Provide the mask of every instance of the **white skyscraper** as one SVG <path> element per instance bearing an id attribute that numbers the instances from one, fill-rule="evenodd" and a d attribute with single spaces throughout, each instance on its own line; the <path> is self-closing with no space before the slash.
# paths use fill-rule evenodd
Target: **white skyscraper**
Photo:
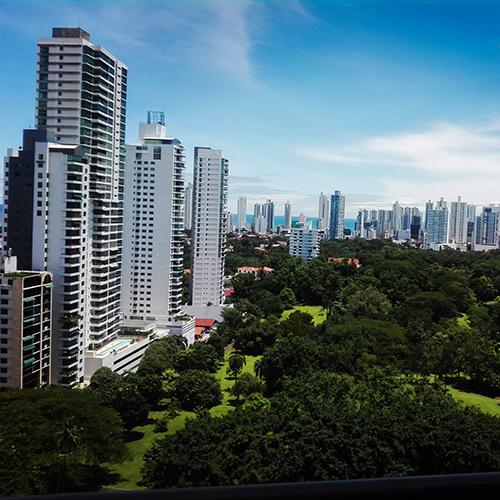
<path id="1" fill-rule="evenodd" d="M 328 197 L 322 193 L 320 193 L 319 198 L 318 217 L 318 221 L 317 226 L 319 230 L 324 230 L 324 231 L 328 230 L 329 226 L 330 206 Z"/>
<path id="2" fill-rule="evenodd" d="M 127 67 L 104 48 L 91 42 L 89 34 L 79 28 L 54 28 L 50 38 L 41 39 L 38 44 L 37 100 L 36 120 L 37 128 L 53 131 L 59 144 L 81 145 L 88 156 L 89 176 L 89 201 L 83 209 L 89 212 L 91 233 L 87 236 L 91 242 L 91 263 L 86 266 L 90 270 L 91 284 L 90 328 L 88 335 L 87 349 L 95 350 L 118 334 L 120 321 L 123 214 L 123 177 L 125 157 L 125 120 L 127 89 Z"/>
<path id="3" fill-rule="evenodd" d="M 400 205 L 398 200 L 393 205 L 391 219 L 391 229 L 393 233 L 393 237 L 397 238 L 397 234 L 402 228 L 402 223 L 403 209 Z"/>
<path id="4" fill-rule="evenodd" d="M 456 244 L 467 244 L 468 217 L 468 204 L 461 201 L 460 195 L 457 202 L 451 202 L 449 229 L 449 242 Z"/>
<path id="5" fill-rule="evenodd" d="M 184 230 L 191 230 L 192 224 L 192 216 L 193 194 L 193 187 L 192 183 L 188 183 L 185 189 L 184 202 Z"/>
<path id="6" fill-rule="evenodd" d="M 364 210 L 360 209 L 357 216 L 356 223 L 356 229 L 357 235 L 361 238 L 366 238 L 366 232 L 365 228 L 366 214 Z"/>
<path id="7" fill-rule="evenodd" d="M 148 121 L 139 125 L 139 143 L 127 145 L 125 175 L 124 223 L 128 230 L 124 232 L 122 309 L 125 319 L 140 320 L 169 320 L 180 311 L 182 296 L 184 209 L 183 205 L 184 183 L 183 178 L 184 166 L 184 148 L 178 139 L 167 137 L 163 113 L 159 112 L 149 112 Z"/>
<path id="8" fill-rule="evenodd" d="M 226 212 L 227 194 L 228 160 L 222 157 L 222 151 L 204 147 L 195 147 L 194 156 L 194 174 L 193 209 L 194 213 L 192 233 L 192 266 L 191 301 L 193 305 L 221 304 L 223 299 L 223 284 L 226 236 Z"/>
<path id="9" fill-rule="evenodd" d="M 89 218 L 89 166 L 81 146 L 56 144 L 53 133 L 46 131 L 26 130 L 24 134 L 23 149 L 14 152 L 7 158 L 5 174 L 5 217 L 6 247 L 20 254 L 20 268 L 53 273 L 52 328 L 51 383 L 72 386 L 83 381 L 85 350 L 89 341 L 88 336 L 91 304 Z"/>
<path id="10" fill-rule="evenodd" d="M 288 200 L 285 204 L 284 211 L 284 229 L 289 231 L 291 228 L 292 215 L 291 210 L 291 205 L 289 201 Z"/>
<path id="11" fill-rule="evenodd" d="M 245 197 L 241 197 L 238 199 L 237 210 L 237 229 L 240 231 L 246 228 L 246 224 L 247 202 L 247 198 Z"/>

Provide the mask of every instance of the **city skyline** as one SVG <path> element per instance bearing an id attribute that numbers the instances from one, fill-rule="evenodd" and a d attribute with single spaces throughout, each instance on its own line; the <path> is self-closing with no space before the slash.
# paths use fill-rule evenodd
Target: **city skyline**
<path id="1" fill-rule="evenodd" d="M 471 5 L 443 2 L 436 6 L 416 2 L 402 6 L 381 0 L 377 9 L 348 3 L 333 6 L 325 2 L 172 2 L 156 7 L 154 19 L 147 3 L 129 2 L 129 9 L 119 9 L 119 5 L 59 1 L 45 5 L 29 2 L 4 4 L 0 18 L 0 57 L 7 62 L 0 92 L 10 97 L 0 118 L 0 149 L 20 145 L 18 131 L 34 125 L 33 109 L 18 102 L 35 102 L 35 87 L 30 70 L 33 44 L 54 25 L 82 26 L 130 67 L 128 121 L 138 123 L 146 109 L 165 108 L 167 119 L 186 145 L 186 164 L 191 166 L 194 145 L 208 144 L 225 149 L 233 164 L 229 182 L 229 210 L 236 212 L 237 198 L 247 196 L 249 207 L 258 200 L 273 199 L 279 208 L 287 200 L 310 216 L 317 212 L 317 195 L 327 187 L 346 193 L 346 216 L 354 217 L 359 207 L 390 208 L 395 198 L 408 205 L 423 206 L 427 199 L 464 197 L 477 205 L 499 202 L 500 182 L 492 176 L 500 162 L 499 92 L 494 81 L 499 69 L 495 28 L 500 18 L 500 6 L 490 2 Z M 205 74 L 210 64 L 225 78 L 213 78 Z M 210 116 L 216 112 L 224 117 L 214 126 Z M 201 29 L 193 28 L 208 16 L 212 20 Z M 164 45 L 172 46 L 175 57 L 160 49 Z M 244 114 L 246 119 L 234 127 L 235 117 Z M 127 130 L 127 143 L 134 139 L 132 130 Z M 15 46 L 18 58 L 7 57 Z M 303 168 L 307 168 L 307 184 L 303 184 Z M 175 72 L 176 79 L 164 78 Z"/>

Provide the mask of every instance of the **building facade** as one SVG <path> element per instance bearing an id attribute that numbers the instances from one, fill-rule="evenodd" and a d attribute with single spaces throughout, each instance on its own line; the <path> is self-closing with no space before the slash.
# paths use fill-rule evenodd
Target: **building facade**
<path id="1" fill-rule="evenodd" d="M 272 233 L 274 229 L 274 211 L 275 207 L 274 202 L 270 201 L 272 200 L 267 200 L 262 206 L 263 213 L 262 214 L 263 216 L 266 220 L 266 232 L 268 233 Z"/>
<path id="2" fill-rule="evenodd" d="M 284 209 L 284 229 L 288 231 L 291 230 L 292 220 L 292 212 L 291 205 L 289 201 L 288 200 L 285 204 Z"/>
<path id="3" fill-rule="evenodd" d="M 195 306 L 203 306 L 208 304 L 219 305 L 223 302 L 223 284 L 226 244 L 226 217 L 228 166 L 228 160 L 223 157 L 222 151 L 204 147 L 195 147 L 194 156 L 194 175 L 192 244 L 191 303 Z"/>
<path id="4" fill-rule="evenodd" d="M 289 245 L 289 253 L 291 256 L 300 257 L 304 260 L 308 261 L 319 255 L 320 242 L 323 238 L 323 233 L 316 228 L 312 229 L 309 225 L 305 224 L 298 227 L 292 228 Z"/>
<path id="5" fill-rule="evenodd" d="M 82 147 L 54 142 L 54 134 L 48 130 L 34 131 L 26 130 L 23 139 L 23 149 L 8 157 L 5 170 L 5 206 L 4 226 L 6 247 L 3 251 L 22 254 L 22 268 L 53 273 L 53 334 L 51 383 L 72 386 L 83 381 L 85 352 L 89 344 L 91 296 L 90 275 L 91 262 L 90 245 L 89 189 L 89 170 L 88 159 Z M 22 190 L 22 196 L 18 196 L 22 184 L 31 188 Z M 30 244 L 30 249 L 25 248 L 26 242 Z"/>
<path id="6" fill-rule="evenodd" d="M 245 197 L 241 197 L 238 199 L 237 210 L 237 223 L 236 225 L 238 230 L 241 231 L 242 229 L 246 229 L 247 224 L 246 224 L 247 202 L 247 198 Z"/>
<path id="7" fill-rule="evenodd" d="M 192 226 L 192 215 L 193 193 L 193 187 L 192 183 L 188 183 L 185 189 L 184 200 L 184 229 L 190 231 Z"/>
<path id="8" fill-rule="evenodd" d="M 147 122 L 139 125 L 139 143 L 127 145 L 125 179 L 124 224 L 129 229 L 124 233 L 122 310 L 125 320 L 169 320 L 180 312 L 182 297 L 184 230 L 184 149 L 178 138 L 167 137 L 163 113 L 159 112 L 149 112 Z"/>
<path id="9" fill-rule="evenodd" d="M 91 285 L 90 328 L 88 349 L 93 350 L 99 348 L 118 334 L 121 318 L 120 310 L 123 216 L 123 177 L 125 158 L 125 125 L 127 86 L 127 67 L 105 48 L 91 42 L 89 34 L 79 28 L 53 28 L 52 37 L 41 39 L 38 44 L 36 123 L 38 129 L 54 132 L 58 143 L 82 146 L 89 164 L 89 207 L 91 238 L 91 259 L 90 271 Z"/>
<path id="10" fill-rule="evenodd" d="M 457 201 L 451 203 L 450 210 L 449 233 L 449 242 L 455 244 L 464 245 L 467 243 L 468 223 L 468 204 L 462 201 L 460 195 Z"/>
<path id="11" fill-rule="evenodd" d="M 320 192 L 318 204 L 318 217 L 317 228 L 320 230 L 327 231 L 329 228 L 330 204 L 327 196 Z"/>
<path id="12" fill-rule="evenodd" d="M 447 204 L 442 198 L 440 201 L 436 203 L 436 206 L 428 207 L 427 212 L 426 234 L 425 243 L 426 248 L 436 248 L 440 245 L 447 245 L 449 238 L 449 213 Z"/>
<path id="13" fill-rule="evenodd" d="M 331 197 L 330 212 L 330 232 L 329 237 L 332 238 L 340 238 L 340 239 L 344 237 L 344 228 L 345 206 L 345 196 L 339 191 L 335 191 Z"/>
<path id="14" fill-rule="evenodd" d="M 16 257 L 6 256 L 1 256 L 0 262 L 0 389 L 21 389 L 48 386 L 52 383 L 51 377 L 52 321 L 52 277 L 50 273 L 30 271 L 17 271 Z"/>

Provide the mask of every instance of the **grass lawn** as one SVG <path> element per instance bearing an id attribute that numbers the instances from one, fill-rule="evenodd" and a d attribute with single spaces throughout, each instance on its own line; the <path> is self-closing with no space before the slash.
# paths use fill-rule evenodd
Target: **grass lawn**
<path id="1" fill-rule="evenodd" d="M 448 386 L 447 387 L 453 397 L 457 400 L 461 401 L 467 405 L 473 405 L 478 406 L 480 410 L 486 413 L 493 415 L 500 416 L 500 406 L 495 399 L 489 397 L 474 393 L 461 391 L 452 387 Z"/>
<path id="2" fill-rule="evenodd" d="M 154 432 L 154 421 L 160 419 L 164 413 L 163 411 L 152 411 L 149 415 L 150 423 L 134 428 L 134 431 L 143 435 L 139 439 L 128 442 L 126 445 L 130 453 L 130 459 L 126 460 L 120 464 L 115 464 L 110 467 L 111 471 L 119 474 L 122 480 L 105 488 L 109 490 L 122 489 L 126 490 L 145 489 L 137 484 L 141 478 L 140 472 L 143 462 L 144 453 L 151 447 L 155 439 L 160 438 L 168 434 L 173 434 L 184 427 L 186 419 L 195 416 L 195 412 L 182 411 L 173 419 L 168 423 L 168 432 Z M 223 400 L 221 404 L 210 409 L 211 416 L 221 416 L 226 414 L 233 408 L 230 403 L 230 398 L 229 390 L 234 383 L 233 379 L 228 377 L 227 373 L 229 353 L 226 353 L 226 359 L 215 375 L 219 382 L 223 393 Z M 254 374 L 254 365 L 259 356 L 246 356 L 246 363 L 243 368 L 242 373 L 246 372 Z"/>
<path id="3" fill-rule="evenodd" d="M 291 309 L 284 311 L 281 318 L 284 319 L 288 318 L 293 311 L 299 311 L 304 312 L 310 314 L 313 318 L 314 324 L 318 325 L 322 323 L 326 320 L 327 316 L 327 311 L 320 306 L 315 306 L 299 305 Z"/>

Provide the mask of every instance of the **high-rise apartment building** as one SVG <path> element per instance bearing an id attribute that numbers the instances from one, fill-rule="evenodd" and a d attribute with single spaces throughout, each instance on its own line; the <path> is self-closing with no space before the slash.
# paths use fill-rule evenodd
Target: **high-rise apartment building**
<path id="1" fill-rule="evenodd" d="M 291 205 L 289 201 L 288 200 L 285 204 L 284 209 L 284 229 L 288 231 L 291 229 L 292 219 L 292 212 Z"/>
<path id="2" fill-rule="evenodd" d="M 426 231 L 425 246 L 428 248 L 434 248 L 448 243 L 449 213 L 446 202 L 441 198 L 436 204 L 436 206 L 428 207 L 427 212 L 428 219 Z"/>
<path id="3" fill-rule="evenodd" d="M 425 214 L 424 229 L 427 229 L 427 222 L 429 218 L 429 211 L 433 209 L 434 205 L 434 203 L 430 200 L 428 200 L 425 205 Z"/>
<path id="4" fill-rule="evenodd" d="M 192 224 L 192 215 L 193 193 L 193 187 L 192 183 L 188 183 L 185 189 L 184 200 L 184 230 L 191 230 Z"/>
<path id="5" fill-rule="evenodd" d="M 467 243 L 468 223 L 468 204 L 462 201 L 459 195 L 457 202 L 451 202 L 449 228 L 449 242 L 455 244 L 462 245 Z"/>
<path id="6" fill-rule="evenodd" d="M 270 200 L 268 200 L 262 205 L 263 209 L 263 213 L 262 214 L 266 220 L 266 232 L 268 233 L 272 233 L 274 229 L 274 208 L 275 208 L 274 204 L 275 203 Z"/>
<path id="7" fill-rule="evenodd" d="M 90 276 L 91 280 L 90 329 L 88 349 L 97 349 L 117 335 L 121 319 L 120 307 L 123 216 L 123 177 L 125 158 L 125 123 L 127 88 L 127 67 L 104 47 L 91 43 L 89 34 L 80 28 L 54 28 L 50 38 L 41 39 L 38 44 L 37 98 L 36 117 L 37 128 L 54 132 L 58 143 L 82 146 L 88 158 L 89 174 L 89 203 L 91 250 Z"/>
<path id="8" fill-rule="evenodd" d="M 89 205 L 89 171 L 88 158 L 84 153 L 82 147 L 54 142 L 54 133 L 46 130 L 32 131 L 27 129 L 24 133 L 22 150 L 13 152 L 7 159 L 5 171 L 5 200 L 6 210 L 4 219 L 5 251 L 21 254 L 19 267 L 53 273 L 53 336 L 51 374 L 52 383 L 71 386 L 83 381 L 85 352 L 90 342 L 89 336 L 91 299 L 90 274 L 91 267 Z"/>
<path id="9" fill-rule="evenodd" d="M 139 125 L 139 143 L 127 145 L 125 171 L 124 223 L 128 230 L 124 233 L 123 254 L 123 279 L 122 308 L 125 319 L 140 320 L 169 320 L 180 312 L 182 296 L 184 207 L 184 149 L 179 139 L 167 136 L 163 112 L 149 112 L 147 122 Z"/>
<path id="10" fill-rule="evenodd" d="M 237 210 L 237 228 L 240 232 L 242 229 L 246 229 L 246 227 L 247 199 L 246 197 L 241 197 L 238 199 Z"/>
<path id="11" fill-rule="evenodd" d="M 500 205 L 489 205 L 484 207 L 483 208 L 481 214 L 477 218 L 474 242 L 475 240 L 475 245 L 491 246 L 497 248 L 500 242 Z"/>
<path id="12" fill-rule="evenodd" d="M 330 231 L 329 238 L 344 238 L 344 228 L 345 206 L 345 196 L 340 193 L 337 189 L 331 197 L 330 212 Z"/>
<path id="13" fill-rule="evenodd" d="M 223 284 L 226 240 L 226 210 L 227 196 L 228 162 L 222 155 L 222 151 L 204 147 L 195 147 L 194 156 L 194 173 L 192 247 L 192 262 L 191 301 L 193 305 L 221 304 L 223 299 Z"/>
<path id="14" fill-rule="evenodd" d="M 52 278 L 51 273 L 31 271 L 17 271 L 16 257 L 10 256 L 0 256 L 0 296 L 1 300 L 0 317 L 0 389 L 21 389 L 48 386 L 52 383 L 51 377 L 52 321 L 51 309 L 52 305 Z"/>
<path id="15" fill-rule="evenodd" d="M 366 211 L 360 209 L 357 216 L 356 221 L 356 231 L 357 235 L 361 238 L 366 238 L 366 231 L 365 227 L 366 215 Z"/>
<path id="16" fill-rule="evenodd" d="M 319 255 L 319 251 L 320 243 L 323 238 L 323 232 L 315 228 L 313 229 L 308 224 L 301 224 L 298 226 L 293 228 L 290 235 L 289 250 L 289 254 L 292 256 L 300 257 L 304 260 L 307 261 Z"/>
<path id="17" fill-rule="evenodd" d="M 318 219 L 317 228 L 320 230 L 327 231 L 329 227 L 330 205 L 329 201 L 327 196 L 320 192 L 319 198 L 318 205 Z"/>
<path id="18" fill-rule="evenodd" d="M 400 205 L 399 201 L 396 201 L 393 205 L 392 209 L 391 220 L 391 229 L 393 237 L 398 238 L 397 232 L 403 229 L 402 224 L 403 220 L 403 209 Z"/>

